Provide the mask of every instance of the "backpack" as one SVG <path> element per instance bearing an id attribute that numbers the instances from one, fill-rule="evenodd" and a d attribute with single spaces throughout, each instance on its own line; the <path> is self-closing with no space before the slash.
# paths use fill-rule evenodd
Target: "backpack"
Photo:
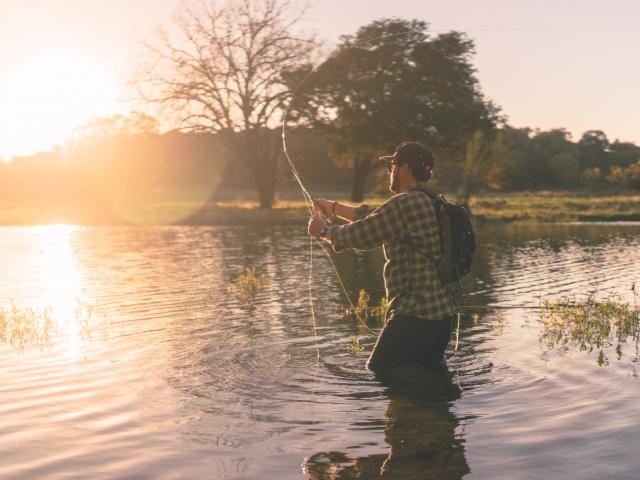
<path id="1" fill-rule="evenodd" d="M 442 282 L 447 285 L 460 281 L 463 276 L 469 273 L 476 248 L 475 234 L 473 230 L 470 211 L 468 207 L 451 203 L 446 200 L 443 195 L 420 189 L 419 191 L 429 196 L 433 202 L 439 227 L 441 244 L 443 253 L 436 263 Z"/>

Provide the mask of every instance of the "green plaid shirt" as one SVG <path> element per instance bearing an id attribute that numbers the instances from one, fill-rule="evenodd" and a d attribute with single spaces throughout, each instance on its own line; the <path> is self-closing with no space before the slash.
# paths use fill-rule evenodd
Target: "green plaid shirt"
<path id="1" fill-rule="evenodd" d="M 389 304 L 387 319 L 392 314 L 410 315 L 428 320 L 441 320 L 454 314 L 454 308 L 448 291 L 441 281 L 435 263 L 441 254 L 440 234 L 434 207 L 431 198 L 415 189 L 426 188 L 425 182 L 416 182 L 407 192 L 395 195 L 378 208 L 372 211 L 367 205 L 362 205 L 356 209 L 357 220 L 344 225 L 330 227 L 328 236 L 336 253 L 344 249 L 365 250 L 375 248 L 382 244 L 386 261 L 384 268 L 384 282 Z"/>

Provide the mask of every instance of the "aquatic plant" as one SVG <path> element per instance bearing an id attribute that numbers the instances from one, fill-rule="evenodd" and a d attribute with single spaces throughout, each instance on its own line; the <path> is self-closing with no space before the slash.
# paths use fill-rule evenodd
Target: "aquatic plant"
<path id="1" fill-rule="evenodd" d="M 0 307 L 0 342 L 8 342 L 21 352 L 27 348 L 35 346 L 42 350 L 53 347 L 53 339 L 58 336 L 77 336 L 85 342 L 91 342 L 98 335 L 104 339 L 108 338 L 108 326 L 110 322 L 108 312 L 96 303 L 92 304 L 76 299 L 76 308 L 74 312 L 74 318 L 56 318 L 52 309 L 49 305 L 39 309 L 31 307 L 20 307 L 12 302 L 10 307 Z"/>
<path id="2" fill-rule="evenodd" d="M 51 316 L 51 312 L 49 308 L 38 311 L 30 307 L 20 308 L 12 302 L 11 306 L 7 308 L 0 306 L 0 341 L 4 342 L 8 342 L 21 352 L 30 345 L 36 345 L 43 349 L 51 345 L 51 337 L 55 326 Z"/>
<path id="3" fill-rule="evenodd" d="M 351 343 L 348 345 L 347 350 L 350 355 L 355 356 L 361 352 L 364 351 L 365 347 L 360 343 L 359 338 L 355 335 L 350 336 Z"/>
<path id="4" fill-rule="evenodd" d="M 106 308 L 101 305 L 97 302 L 91 303 L 82 301 L 81 299 L 76 299 L 75 320 L 78 327 L 79 336 L 86 342 L 92 342 L 97 335 L 104 340 L 108 339 L 108 328 L 111 322 L 109 314 Z"/>
<path id="5" fill-rule="evenodd" d="M 245 270 L 233 283 L 229 288 L 239 298 L 246 303 L 251 304 L 254 302 L 256 297 L 266 284 L 266 278 L 256 271 L 255 267 L 250 267 Z"/>
<path id="6" fill-rule="evenodd" d="M 358 302 L 353 308 L 350 307 L 345 309 L 345 316 L 352 318 L 358 317 L 365 322 L 375 321 L 376 324 L 383 325 L 385 320 L 386 311 L 388 307 L 388 301 L 386 297 L 382 297 L 378 305 L 376 306 L 369 306 L 370 296 L 364 288 L 359 291 Z"/>
<path id="7" fill-rule="evenodd" d="M 619 361 L 623 357 L 623 344 L 631 343 L 635 344 L 635 355 L 634 362 L 638 361 L 638 349 L 640 338 L 640 309 L 637 302 L 637 295 L 634 284 L 632 288 L 635 300 L 633 305 L 621 302 L 620 296 L 612 295 L 601 300 L 596 299 L 594 294 L 588 296 L 585 301 L 579 301 L 574 298 L 562 298 L 557 302 L 543 301 L 540 322 L 543 328 L 541 334 L 541 341 L 549 348 L 562 347 L 566 352 L 569 346 L 577 346 L 580 350 L 590 352 L 598 350 L 598 364 L 602 366 L 608 364 L 607 350 L 614 348 Z"/>

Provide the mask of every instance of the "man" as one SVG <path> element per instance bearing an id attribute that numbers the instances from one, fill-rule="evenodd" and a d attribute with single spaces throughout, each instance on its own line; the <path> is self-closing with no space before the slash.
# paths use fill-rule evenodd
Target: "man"
<path id="1" fill-rule="evenodd" d="M 454 309 L 448 290 L 440 279 L 435 263 L 442 253 L 439 228 L 433 203 L 430 197 L 421 191 L 426 189 L 426 183 L 431 177 L 435 159 L 430 151 L 420 143 L 406 142 L 399 145 L 392 156 L 380 158 L 386 162 L 390 177 L 390 189 L 395 195 L 374 211 L 366 205 L 356 207 L 324 199 L 315 200 L 318 210 L 340 217 L 351 222 L 340 226 L 329 226 L 324 215 L 316 212 L 309 221 L 308 234 L 331 243 L 336 253 L 344 249 L 364 250 L 383 246 L 386 261 L 383 275 L 389 305 L 386 315 L 386 321 L 367 364 L 368 368 L 377 371 L 415 364 L 430 366 L 441 363 L 450 338 Z"/>

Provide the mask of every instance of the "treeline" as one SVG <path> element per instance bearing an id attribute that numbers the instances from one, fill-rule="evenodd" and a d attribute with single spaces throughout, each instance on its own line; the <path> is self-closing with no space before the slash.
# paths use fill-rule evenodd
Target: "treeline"
<path id="1" fill-rule="evenodd" d="M 65 205 L 88 203 L 105 206 L 136 201 L 156 202 L 201 201 L 218 197 L 230 189 L 251 189 L 253 183 L 249 170 L 216 134 L 181 133 L 176 131 L 161 134 L 154 118 L 136 113 L 94 119 L 79 130 L 75 138 L 49 152 L 43 152 L 27 157 L 18 157 L 0 166 L 0 202 L 6 205 L 52 204 Z M 445 156 L 437 158 L 435 189 L 460 192 L 464 187 L 462 179 L 469 176 L 474 182 L 466 187 L 472 193 L 476 191 L 569 190 L 608 191 L 640 189 L 640 147 L 632 143 L 612 141 L 600 130 L 587 131 L 575 142 L 566 130 L 558 129 L 545 131 L 513 128 L 507 125 L 495 130 L 492 137 L 471 139 L 462 162 Z M 330 139 L 323 132 L 301 127 L 287 130 L 288 151 L 305 182 L 317 190 L 348 190 L 352 185 L 352 170 L 345 167 L 343 157 L 333 157 Z M 379 167 L 370 177 L 367 191 L 378 194 L 387 190 L 386 172 Z M 282 158 L 275 176 L 280 190 L 295 188 L 287 163 Z M 488 159 L 474 151 L 474 140 L 489 144 Z"/>
<path id="2" fill-rule="evenodd" d="M 588 130 L 577 141 L 573 141 L 569 132 L 563 129 L 555 129 L 544 131 L 526 128 L 516 129 L 506 124 L 495 130 L 489 155 L 486 161 L 489 167 L 479 176 L 479 188 L 511 191 L 551 189 L 587 190 L 640 189 L 640 147 L 631 142 L 610 141 L 602 130 Z M 469 146 L 473 146 L 474 140 L 470 139 Z"/>
<path id="3" fill-rule="evenodd" d="M 108 209 L 129 203 L 201 202 L 226 195 L 233 195 L 235 191 L 252 191 L 253 180 L 246 166 L 218 135 L 206 133 L 159 132 L 158 121 L 147 115 L 133 112 L 129 114 L 95 118 L 77 130 L 72 139 L 50 151 L 24 157 L 17 157 L 6 163 L 0 162 L 0 203 L 5 206 L 58 205 L 90 204 Z M 305 130 L 293 129 L 287 132 L 288 149 L 305 180 L 316 186 L 335 184 L 344 189 L 349 172 L 335 165 L 329 158 L 329 147 L 327 139 Z M 278 184 L 284 189 L 293 186 L 291 176 L 284 162 L 280 162 L 275 175 Z"/>

